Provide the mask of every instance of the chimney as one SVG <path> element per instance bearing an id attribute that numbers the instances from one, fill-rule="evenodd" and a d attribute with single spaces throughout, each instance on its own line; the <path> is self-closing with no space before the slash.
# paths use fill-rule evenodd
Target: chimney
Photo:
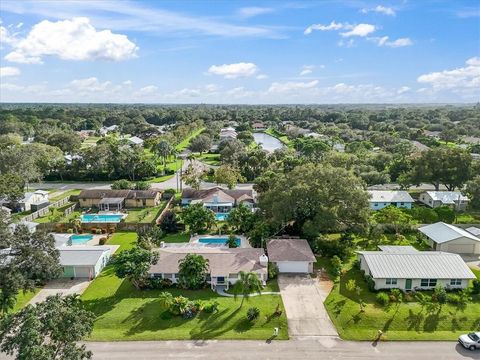
<path id="1" fill-rule="evenodd" d="M 264 254 L 262 254 L 259 258 L 260 265 L 264 266 L 268 266 L 268 257 Z"/>

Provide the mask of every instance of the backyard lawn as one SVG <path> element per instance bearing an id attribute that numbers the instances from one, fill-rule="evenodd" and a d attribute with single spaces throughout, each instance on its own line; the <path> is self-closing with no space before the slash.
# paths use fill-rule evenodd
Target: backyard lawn
<path id="1" fill-rule="evenodd" d="M 110 245 L 120 245 L 120 247 L 117 251 L 117 252 L 130 249 L 133 247 L 137 239 L 137 233 L 135 232 L 115 232 L 112 236 L 108 241 L 107 244 Z"/>
<path id="2" fill-rule="evenodd" d="M 33 291 L 29 291 L 25 293 L 22 290 L 16 297 L 16 301 L 15 305 L 12 310 L 12 312 L 16 312 L 25 307 L 30 300 L 42 289 L 40 288 L 35 288 L 35 290 Z"/>
<path id="3" fill-rule="evenodd" d="M 87 309 L 93 311 L 97 316 L 92 334 L 88 340 L 99 341 L 147 340 L 200 339 L 256 339 L 267 340 L 272 336 L 274 326 L 280 328 L 278 339 L 288 339 L 287 323 L 281 297 L 277 295 L 266 295 L 249 298 L 240 307 L 241 299 L 221 297 L 209 289 L 193 291 L 174 289 L 168 289 L 172 294 L 185 296 L 190 299 L 215 300 L 219 303 L 218 311 L 212 314 L 202 313 L 191 319 L 185 319 L 177 316 L 171 317 L 167 315 L 158 298 L 159 294 L 164 290 L 147 290 L 139 291 L 134 289 L 129 282 L 115 277 L 112 266 L 107 266 L 99 277 L 94 280 L 83 294 L 82 299 Z M 249 307 L 258 307 L 260 311 L 260 319 L 252 323 L 246 320 L 246 313 Z M 272 316 L 278 304 L 282 310 L 282 315 L 278 317 Z"/>
<path id="4" fill-rule="evenodd" d="M 162 240 L 163 241 L 167 243 L 172 243 L 189 242 L 190 238 L 190 234 L 182 232 L 179 233 L 169 234 L 168 234 L 163 237 Z"/>
<path id="5" fill-rule="evenodd" d="M 73 195 L 79 195 L 81 191 L 80 189 L 70 189 L 72 190 L 62 191 L 64 192 L 56 191 L 52 194 L 54 196 L 49 196 L 49 200 L 50 202 L 54 202 L 62 199 L 66 197 L 69 197 Z"/>
<path id="6" fill-rule="evenodd" d="M 128 209 L 128 215 L 124 222 L 141 223 L 152 223 L 159 215 L 166 205 L 167 201 L 162 201 L 159 205 L 154 207 L 140 208 L 132 208 Z"/>
<path id="7" fill-rule="evenodd" d="M 363 275 L 359 270 L 349 269 L 335 285 L 325 302 L 326 308 L 342 339 L 351 340 L 375 340 L 378 330 L 382 330 L 384 334 L 382 338 L 386 340 L 456 340 L 460 334 L 480 329 L 480 296 L 476 295 L 465 307 L 448 304 L 443 305 L 439 310 L 430 311 L 416 302 L 404 302 L 382 307 L 375 302 L 375 293 L 368 291 Z M 352 278 L 361 289 L 360 295 L 355 291 L 351 292 L 346 289 L 346 282 Z M 360 298 L 366 305 L 364 312 L 360 311 Z"/>

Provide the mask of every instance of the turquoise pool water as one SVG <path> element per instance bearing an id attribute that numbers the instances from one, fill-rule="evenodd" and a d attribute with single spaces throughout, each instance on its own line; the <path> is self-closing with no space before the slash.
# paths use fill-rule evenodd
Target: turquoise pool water
<path id="1" fill-rule="evenodd" d="M 81 215 L 81 222 L 84 223 L 117 223 L 121 221 L 123 217 L 123 215 L 119 214 L 83 214 L 85 215 Z"/>
<path id="2" fill-rule="evenodd" d="M 72 245 L 79 245 L 84 244 L 89 241 L 93 239 L 93 235 L 86 234 L 84 235 L 72 235 L 70 238 Z"/>
<path id="3" fill-rule="evenodd" d="M 229 237 L 210 237 L 208 238 L 201 238 L 198 240 L 200 243 L 213 244 L 224 244 L 227 242 L 228 238 Z M 238 238 L 237 237 L 235 241 L 237 246 L 238 247 L 239 247 L 241 243 L 241 240 Z"/>
<path id="4" fill-rule="evenodd" d="M 228 217 L 228 213 L 216 213 L 215 216 L 217 221 L 225 221 Z"/>

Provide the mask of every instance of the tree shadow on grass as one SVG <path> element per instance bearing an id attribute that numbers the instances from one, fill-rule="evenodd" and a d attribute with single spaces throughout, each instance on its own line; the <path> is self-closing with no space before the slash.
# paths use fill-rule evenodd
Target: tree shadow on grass
<path id="1" fill-rule="evenodd" d="M 406 329 L 411 330 L 413 329 L 418 332 L 420 331 L 421 325 L 425 318 L 425 317 L 421 310 L 417 313 L 413 312 L 410 308 L 409 313 L 409 314 L 406 319 L 408 325 Z"/>
<path id="2" fill-rule="evenodd" d="M 426 332 L 433 332 L 437 330 L 439 324 L 442 319 L 446 318 L 446 316 L 441 316 L 441 309 L 435 313 L 431 313 L 425 318 L 423 330 Z"/>
<path id="3" fill-rule="evenodd" d="M 253 326 L 255 324 L 251 321 L 250 321 L 246 318 L 239 320 L 235 325 L 234 330 L 237 332 L 241 333 L 249 331 Z"/>
<path id="4" fill-rule="evenodd" d="M 191 330 L 190 333 L 192 339 L 208 339 L 215 338 L 231 330 L 236 328 L 238 323 L 242 321 L 242 319 L 227 326 L 227 325 L 237 314 L 241 309 L 241 307 L 238 307 L 232 312 L 226 316 L 225 316 L 228 312 L 227 308 L 224 310 L 211 315 L 207 318 L 203 318 L 204 321 L 197 327 Z M 199 315 L 202 316 L 203 314 Z"/>

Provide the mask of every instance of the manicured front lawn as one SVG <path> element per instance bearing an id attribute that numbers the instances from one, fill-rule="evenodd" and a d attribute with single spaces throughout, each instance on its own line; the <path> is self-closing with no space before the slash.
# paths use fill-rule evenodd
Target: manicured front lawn
<path id="1" fill-rule="evenodd" d="M 212 154 L 208 153 L 205 153 L 200 156 L 197 156 L 197 159 L 202 162 L 209 165 L 217 166 L 221 164 L 220 159 L 220 154 L 215 154 L 217 153 Z"/>
<path id="2" fill-rule="evenodd" d="M 368 291 L 363 276 L 359 271 L 350 269 L 341 278 L 335 285 L 332 291 L 325 301 L 326 308 L 341 337 L 350 340 L 372 340 L 376 338 L 378 330 L 382 330 L 384 334 L 383 339 L 390 340 L 456 340 L 460 334 L 480 329 L 480 297 L 477 296 L 463 308 L 449 304 L 443 305 L 439 310 L 429 311 L 416 302 L 405 302 L 398 304 L 391 304 L 387 307 L 382 307 L 375 302 L 375 293 Z M 350 279 L 354 279 L 356 283 L 362 290 L 359 296 L 355 291 L 351 292 L 347 290 L 345 284 Z M 366 305 L 364 312 L 360 312 L 359 299 L 363 300 Z"/>
<path id="3" fill-rule="evenodd" d="M 166 205 L 167 201 L 162 201 L 159 206 L 153 207 L 128 209 L 128 215 L 125 221 L 135 223 L 152 223 L 159 215 Z"/>
<path id="4" fill-rule="evenodd" d="M 22 291 L 17 295 L 16 300 L 15 306 L 13 307 L 12 312 L 16 312 L 20 310 L 27 305 L 27 303 L 42 289 L 40 288 L 35 288 L 35 290 L 33 291 L 29 291 L 25 293 Z"/>
<path id="5" fill-rule="evenodd" d="M 181 233 L 170 234 L 166 234 L 161 240 L 167 243 L 174 243 L 189 242 L 190 238 L 190 234 L 186 233 L 181 232 Z"/>
<path id="6" fill-rule="evenodd" d="M 112 236 L 108 241 L 107 244 L 110 245 L 120 245 L 120 247 L 117 251 L 117 252 L 130 249 L 134 246 L 138 236 L 136 232 L 115 232 Z"/>
<path id="7" fill-rule="evenodd" d="M 207 301 L 214 300 L 219 302 L 218 312 L 211 314 L 201 313 L 191 319 L 185 319 L 181 317 L 165 317 L 165 310 L 160 304 L 158 297 L 162 290 L 147 290 L 139 291 L 134 289 L 129 282 L 115 277 L 112 266 L 107 266 L 99 277 L 94 280 L 82 296 L 86 308 L 94 312 L 97 316 L 92 334 L 88 340 L 99 341 L 144 340 L 201 339 L 256 339 L 267 340 L 272 336 L 274 326 L 280 328 L 278 339 L 288 339 L 287 323 L 281 297 L 277 295 L 264 295 L 251 298 L 240 307 L 241 301 L 219 296 L 209 289 L 193 291 L 174 289 L 167 290 L 176 296 L 181 295 L 192 299 L 198 299 Z M 260 311 L 260 317 L 256 322 L 250 323 L 245 316 L 249 307 L 258 307 Z M 272 317 L 278 303 L 283 311 L 281 317 Z"/>
<path id="8" fill-rule="evenodd" d="M 265 287 L 264 286 L 261 292 L 263 293 L 266 292 L 280 292 L 278 284 L 277 279 L 270 279 L 272 280 L 268 280 Z M 226 290 L 227 293 L 232 294 L 241 294 L 241 290 L 239 286 L 238 287 L 235 283 L 232 287 L 231 286 L 227 292 Z M 253 294 L 258 294 L 254 292 Z"/>

